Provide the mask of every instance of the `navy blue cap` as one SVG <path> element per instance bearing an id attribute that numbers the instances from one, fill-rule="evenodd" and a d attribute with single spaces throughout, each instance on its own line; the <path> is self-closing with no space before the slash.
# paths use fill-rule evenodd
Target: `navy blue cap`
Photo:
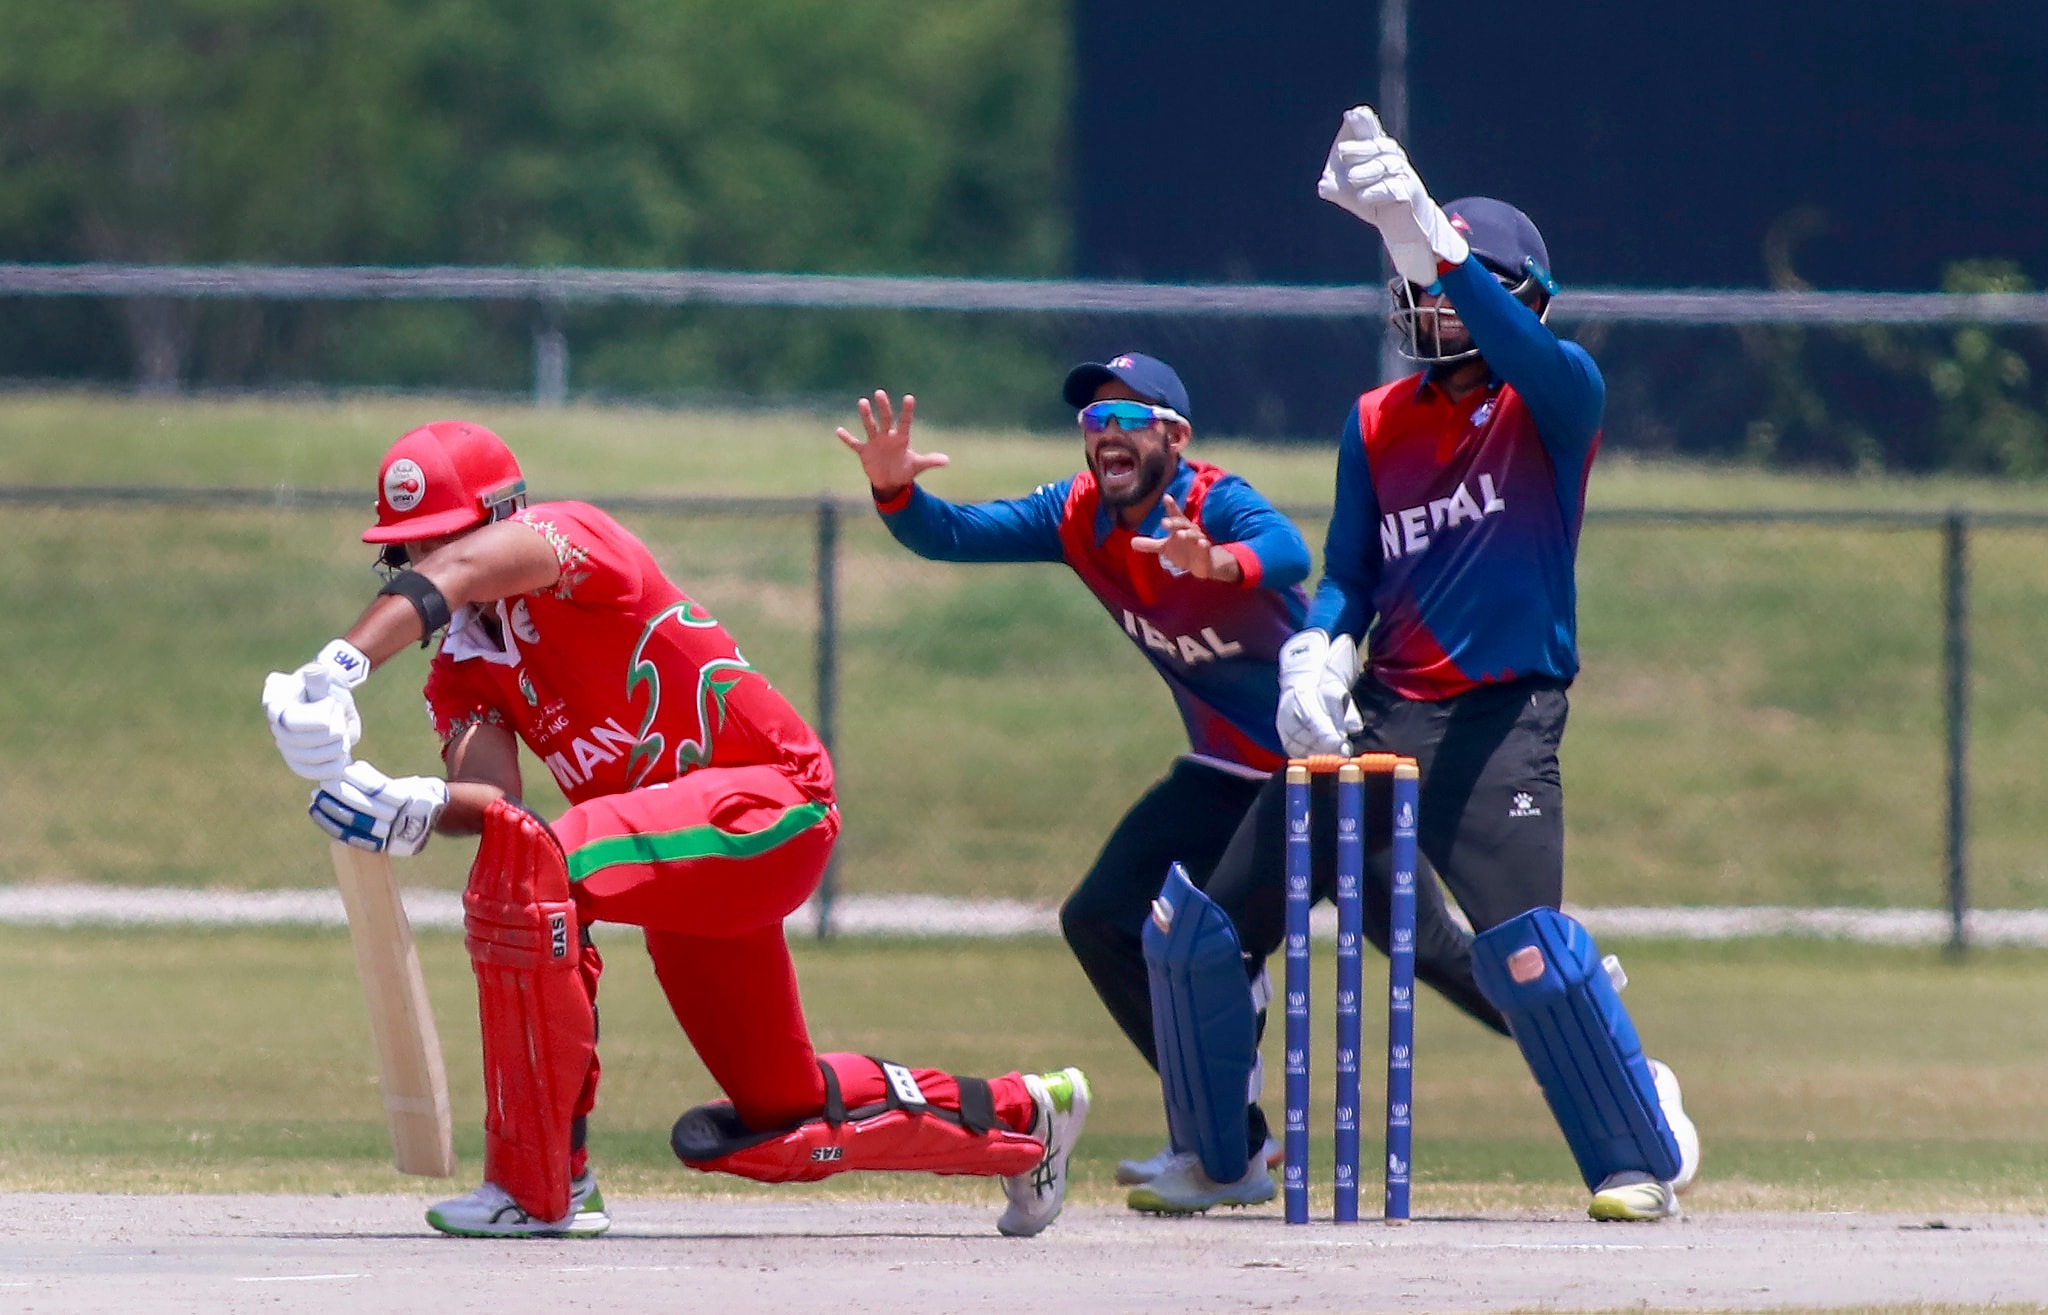
<path id="1" fill-rule="evenodd" d="M 1508 203 L 1485 197 L 1466 197 L 1443 206 L 1454 228 L 1465 235 L 1475 255 L 1495 272 L 1519 280 L 1533 272 L 1548 291 L 1556 290 L 1546 246 L 1538 229 L 1524 213 Z"/>
<path id="2" fill-rule="evenodd" d="M 1086 363 L 1075 366 L 1067 375 L 1063 387 L 1063 398 L 1067 404 L 1078 409 L 1088 405 L 1101 385 L 1112 380 L 1118 380 L 1146 400 L 1171 408 L 1185 419 L 1190 417 L 1187 392 L 1176 372 L 1162 361 L 1138 353 L 1123 353 L 1103 363 Z"/>

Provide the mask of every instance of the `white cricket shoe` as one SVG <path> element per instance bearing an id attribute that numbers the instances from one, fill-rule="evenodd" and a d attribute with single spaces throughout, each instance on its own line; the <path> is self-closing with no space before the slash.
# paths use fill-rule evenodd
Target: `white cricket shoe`
<path id="1" fill-rule="evenodd" d="M 1036 1236 L 1061 1214 L 1067 1189 L 1069 1161 L 1089 1111 L 1092 1090 L 1080 1068 L 1070 1067 L 1057 1072 L 1023 1076 L 1038 1108 L 1031 1133 L 1044 1142 L 1043 1156 L 1031 1172 L 1003 1177 L 1003 1186 L 1008 1202 L 996 1225 L 1001 1234 L 1014 1237 Z"/>
<path id="2" fill-rule="evenodd" d="M 1128 1159 L 1119 1161 L 1115 1171 L 1115 1180 L 1119 1185 L 1134 1186 L 1150 1182 L 1166 1172 L 1174 1163 L 1175 1152 L 1170 1144 L 1147 1159 Z M 1284 1157 L 1284 1147 L 1281 1142 L 1269 1136 L 1262 1147 L 1261 1156 L 1269 1171 L 1280 1165 Z"/>
<path id="3" fill-rule="evenodd" d="M 1696 1128 L 1684 1109 L 1677 1077 L 1669 1066 L 1652 1058 L 1648 1063 L 1659 1098 L 1661 1109 L 1679 1147 L 1681 1162 L 1680 1174 L 1671 1184 L 1674 1191 L 1682 1193 L 1690 1186 L 1697 1174 L 1701 1160 L 1700 1139 Z"/>
<path id="4" fill-rule="evenodd" d="M 1675 1217 L 1681 1214 L 1676 1192 L 1671 1184 L 1660 1181 L 1643 1171 L 1625 1171 L 1608 1176 L 1595 1192 L 1588 1213 L 1592 1219 L 1603 1222 L 1624 1221 L 1647 1221 Z"/>
<path id="5" fill-rule="evenodd" d="M 544 1237 L 588 1237 L 603 1234 L 611 1223 L 593 1173 L 588 1171 L 572 1180 L 570 1210 L 563 1219 L 551 1222 L 533 1219 L 502 1187 L 487 1181 L 470 1194 L 438 1203 L 426 1212 L 426 1221 L 435 1229 L 455 1236 L 497 1238 Z"/>
<path id="6" fill-rule="evenodd" d="M 1243 1177 L 1231 1183 L 1217 1183 L 1207 1175 L 1196 1152 L 1184 1152 L 1174 1155 L 1168 1168 L 1148 1182 L 1137 1186 L 1126 1196 L 1129 1209 L 1156 1214 L 1199 1214 L 1217 1206 L 1243 1207 L 1270 1202 L 1278 1192 L 1264 1157 L 1252 1158 Z"/>

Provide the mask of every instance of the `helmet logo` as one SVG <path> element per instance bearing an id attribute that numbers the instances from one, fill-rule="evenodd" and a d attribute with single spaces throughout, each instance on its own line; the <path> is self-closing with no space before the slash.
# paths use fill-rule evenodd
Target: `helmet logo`
<path id="1" fill-rule="evenodd" d="M 1469 224 L 1461 214 L 1453 213 L 1448 217 L 1453 228 L 1469 236 L 1472 231 Z"/>
<path id="2" fill-rule="evenodd" d="M 386 502 L 395 512 L 407 512 L 419 505 L 425 495 L 425 478 L 421 467 L 409 458 L 402 458 L 391 465 L 384 474 L 383 491 Z"/>

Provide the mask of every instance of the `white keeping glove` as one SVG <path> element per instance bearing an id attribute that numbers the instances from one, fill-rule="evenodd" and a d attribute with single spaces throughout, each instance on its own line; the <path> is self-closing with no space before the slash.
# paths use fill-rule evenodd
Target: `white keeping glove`
<path id="1" fill-rule="evenodd" d="M 271 672 L 266 678 L 261 696 L 267 720 L 284 762 L 297 775 L 316 782 L 340 776 L 351 760 L 352 749 L 361 737 L 361 720 L 350 691 L 367 677 L 371 663 L 360 650 L 338 638 L 323 648 L 315 660 L 289 673 Z"/>
<path id="2" fill-rule="evenodd" d="M 421 776 L 390 778 L 366 762 L 354 762 L 336 779 L 324 782 L 313 795 L 309 815 L 315 824 L 332 838 L 356 847 L 397 857 L 414 856 L 425 847 L 448 800 L 447 783 L 439 778 Z"/>
<path id="3" fill-rule="evenodd" d="M 1349 698 L 1350 686 L 1358 674 L 1359 662 L 1355 640 L 1346 635 L 1333 642 L 1320 628 L 1299 632 L 1289 639 L 1280 656 L 1280 696 L 1275 723 L 1284 748 L 1290 757 L 1349 752 L 1348 736 L 1362 733 L 1363 722 Z"/>
<path id="4" fill-rule="evenodd" d="M 1342 207 L 1378 229 L 1397 271 L 1408 281 L 1424 289 L 1436 283 L 1439 261 L 1458 265 L 1470 256 L 1469 244 L 1431 197 L 1396 140 L 1384 133 L 1371 107 L 1359 106 L 1346 111 L 1317 187 L 1320 198 Z"/>
<path id="5" fill-rule="evenodd" d="M 1351 691 L 1363 670 L 1365 655 L 1354 636 L 1341 635 L 1331 643 L 1324 671 L 1324 682 L 1321 688 L 1326 700 L 1325 705 L 1333 720 L 1346 735 L 1348 743 L 1364 731 L 1363 720 L 1353 701 Z"/>

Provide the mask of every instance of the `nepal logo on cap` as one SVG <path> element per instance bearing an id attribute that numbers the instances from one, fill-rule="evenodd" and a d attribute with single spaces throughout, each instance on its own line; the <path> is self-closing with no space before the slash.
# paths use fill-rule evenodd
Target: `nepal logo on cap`
<path id="1" fill-rule="evenodd" d="M 400 458 L 387 469 L 383 482 L 383 490 L 387 504 L 395 511 L 408 512 L 419 505 L 425 494 L 425 476 L 420 466 L 410 458 Z"/>
<path id="2" fill-rule="evenodd" d="M 1112 370 L 1124 370 L 1131 369 L 1134 364 L 1132 357 L 1128 355 L 1121 355 L 1108 363 L 1108 368 Z"/>

